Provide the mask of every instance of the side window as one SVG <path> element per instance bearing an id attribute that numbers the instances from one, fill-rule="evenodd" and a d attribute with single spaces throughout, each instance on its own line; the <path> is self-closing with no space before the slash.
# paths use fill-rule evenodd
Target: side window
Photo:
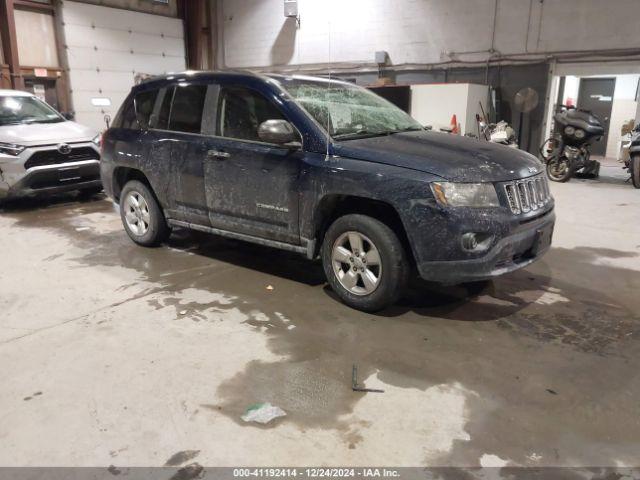
<path id="1" fill-rule="evenodd" d="M 164 130 L 168 129 L 169 118 L 171 110 L 171 105 L 173 98 L 174 91 L 174 87 L 169 87 L 171 88 L 167 88 L 162 99 L 162 103 L 159 110 L 157 119 L 154 127 L 158 129 Z"/>
<path id="2" fill-rule="evenodd" d="M 141 128 L 145 129 L 149 127 L 150 118 L 154 107 L 158 92 L 157 90 L 151 90 L 149 91 L 141 92 L 135 96 L 135 103 L 137 118 L 139 124 Z"/>
<path id="3" fill-rule="evenodd" d="M 121 107 L 112 124 L 113 127 L 118 128 L 133 129 L 137 129 L 138 127 L 136 119 L 134 104 L 133 100 L 130 96 Z"/>
<path id="4" fill-rule="evenodd" d="M 207 89 L 207 85 L 188 85 L 175 87 L 171 109 L 168 129 L 171 130 L 190 133 L 201 133 L 201 127 L 202 117 Z"/>
<path id="5" fill-rule="evenodd" d="M 216 135 L 225 137 L 245 140 L 260 141 L 258 134 L 258 128 L 262 122 L 272 119 L 286 119 L 279 110 L 267 99 L 259 93 L 245 87 L 222 87 L 220 94 Z"/>

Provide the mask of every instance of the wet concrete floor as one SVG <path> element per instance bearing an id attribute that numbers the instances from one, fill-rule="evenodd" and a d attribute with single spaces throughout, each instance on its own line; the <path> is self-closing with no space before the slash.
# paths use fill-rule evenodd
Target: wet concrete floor
<path id="1" fill-rule="evenodd" d="M 445 287 L 414 281 L 410 293 L 396 306 L 376 315 L 357 312 L 340 304 L 326 285 L 320 265 L 288 253 L 185 231 L 175 231 L 167 245 L 154 249 L 138 248 L 127 238 L 112 204 L 102 196 L 84 202 L 71 195 L 12 203 L 0 209 L 0 384 L 0 465 L 117 466 L 177 465 L 195 460 L 204 465 L 458 465 L 638 465 L 640 449 L 640 195 L 612 169 L 605 169 L 600 181 L 577 180 L 552 187 L 557 200 L 558 222 L 553 250 L 538 264 L 494 281 L 469 286 Z M 268 401 L 288 414 L 262 427 L 239 419 L 249 405 Z M 351 391 L 352 365 L 357 364 L 360 382 L 385 393 L 361 393 Z"/>

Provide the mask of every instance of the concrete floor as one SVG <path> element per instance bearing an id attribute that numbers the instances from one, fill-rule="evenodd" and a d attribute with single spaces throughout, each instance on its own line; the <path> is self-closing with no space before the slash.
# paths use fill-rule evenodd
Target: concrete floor
<path id="1" fill-rule="evenodd" d="M 554 247 L 540 263 L 477 288 L 447 288 L 418 284 L 399 305 L 379 315 L 360 314 L 338 303 L 324 284 L 321 268 L 289 253 L 178 231 L 166 246 L 152 250 L 136 247 L 126 236 L 112 205 L 104 197 L 83 203 L 70 196 L 13 203 L 0 212 L 0 385 L 0 466 L 162 466 L 176 453 L 188 451 L 172 464 L 188 459 L 210 466 L 267 465 L 536 465 L 637 465 L 640 452 L 640 194 L 624 181 L 621 169 L 604 166 L 600 181 L 578 180 L 551 186 L 557 201 L 558 221 Z M 239 418 L 250 404 L 269 401 L 288 413 L 265 427 L 245 423 Z M 385 393 L 356 393 L 351 390 L 352 364 L 358 364 L 360 381 Z"/>

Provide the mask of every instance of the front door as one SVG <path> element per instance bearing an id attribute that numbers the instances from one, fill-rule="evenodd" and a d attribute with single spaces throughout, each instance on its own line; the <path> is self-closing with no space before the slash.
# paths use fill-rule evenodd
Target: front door
<path id="1" fill-rule="evenodd" d="M 284 119 L 283 115 L 275 105 L 260 93 L 246 87 L 222 85 L 219 91 L 214 136 L 209 137 L 204 161 L 205 191 L 210 220 L 212 227 L 294 244 L 300 244 L 298 217 L 298 183 L 302 154 L 301 150 L 262 142 L 258 135 L 258 127 L 262 122 L 272 119 Z"/>
<path id="2" fill-rule="evenodd" d="M 591 111 L 600 119 L 604 126 L 605 134 L 601 140 L 592 144 L 591 152 L 596 155 L 604 156 L 606 153 L 609 127 L 612 109 L 616 78 L 581 78 L 578 100 L 578 108 Z"/>

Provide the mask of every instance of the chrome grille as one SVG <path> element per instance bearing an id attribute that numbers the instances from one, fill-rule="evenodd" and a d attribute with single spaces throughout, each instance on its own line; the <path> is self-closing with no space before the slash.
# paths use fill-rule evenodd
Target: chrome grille
<path id="1" fill-rule="evenodd" d="M 542 174 L 537 176 L 508 183 L 504 185 L 504 187 L 509 207 L 514 214 L 526 213 L 543 208 L 551 199 L 551 197 L 546 178 Z"/>

